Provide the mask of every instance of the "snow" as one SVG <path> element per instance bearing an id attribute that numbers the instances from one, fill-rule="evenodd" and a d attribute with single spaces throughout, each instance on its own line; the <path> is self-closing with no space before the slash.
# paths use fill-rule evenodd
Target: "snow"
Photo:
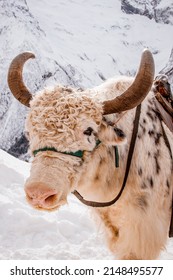
<path id="1" fill-rule="evenodd" d="M 158 4 L 157 8 L 162 9 L 167 8 L 171 6 L 173 6 L 173 5 L 172 1 L 171 3 L 170 0 L 165 0 L 163 1 L 162 1 Z"/>
<path id="2" fill-rule="evenodd" d="M 23 187 L 25 179 L 29 176 L 30 164 L 19 160 L 13 157 L 0 149 L 0 218 L 1 222 L 0 227 L 0 259 L 86 259 L 111 259 L 112 257 L 105 244 L 104 245 L 102 230 L 95 227 L 94 220 L 88 208 L 82 205 L 71 195 L 68 200 L 69 204 L 62 207 L 60 211 L 52 212 L 49 213 L 36 210 L 31 208 L 26 201 Z"/>
<path id="3" fill-rule="evenodd" d="M 82 86 L 88 87 L 99 84 L 101 81 L 98 73 L 101 72 L 106 79 L 118 74 L 134 74 L 140 58 L 141 52 L 145 47 L 149 47 L 154 53 L 156 65 L 156 71 L 159 72 L 164 66 L 169 57 L 172 45 L 172 41 L 169 35 L 173 28 L 172 26 L 157 23 L 153 20 L 151 20 L 146 17 L 138 15 L 129 15 L 121 13 L 121 1 L 92 0 L 86 1 L 76 0 L 58 1 L 54 0 L 50 2 L 39 0 L 35 7 L 34 0 L 30 0 L 28 4 L 31 12 L 39 21 L 41 28 L 45 31 L 47 39 L 50 42 L 54 57 L 59 57 L 59 61 L 63 60 L 62 63 L 67 65 L 70 64 L 77 70 L 74 77 Z"/>
<path id="4" fill-rule="evenodd" d="M 92 210 L 79 202 L 76 198 L 71 195 L 68 200 L 68 204 L 60 208 L 59 211 L 51 212 L 38 211 L 29 206 L 26 201 L 23 186 L 26 179 L 29 175 L 30 168 L 30 164 L 15 158 L 4 151 L 0 150 L 0 218 L 1 222 L 0 227 L 0 260 L 4 259 L 23 260 L 27 259 L 38 260 L 44 259 L 63 260 L 80 260 L 85 259 L 92 260 L 110 260 L 115 258 L 107 248 L 102 228 L 99 224 L 96 225 Z M 168 243 L 165 251 L 161 254 L 160 259 L 173 259 L 173 240 L 170 239 Z"/>

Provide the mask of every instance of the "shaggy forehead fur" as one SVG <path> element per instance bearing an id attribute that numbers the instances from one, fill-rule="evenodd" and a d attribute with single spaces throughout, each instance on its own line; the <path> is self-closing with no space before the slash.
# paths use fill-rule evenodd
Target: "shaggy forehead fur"
<path id="1" fill-rule="evenodd" d="M 68 149 L 72 151 L 77 148 L 73 147 L 79 145 L 79 142 L 75 145 L 74 141 L 78 141 L 75 137 L 74 132 L 75 128 L 80 125 L 83 119 L 93 120 L 98 127 L 101 123 L 102 119 L 102 104 L 94 101 L 94 100 L 86 96 L 84 92 L 80 92 L 71 88 L 59 86 L 54 87 L 56 88 L 50 88 L 38 93 L 30 103 L 31 109 L 28 115 L 26 123 L 26 130 L 29 131 L 29 135 L 31 147 L 33 149 L 47 145 L 53 146 L 64 151 Z M 62 133 L 66 136 L 62 139 Z M 62 147 L 62 140 L 64 144 L 64 147 Z"/>

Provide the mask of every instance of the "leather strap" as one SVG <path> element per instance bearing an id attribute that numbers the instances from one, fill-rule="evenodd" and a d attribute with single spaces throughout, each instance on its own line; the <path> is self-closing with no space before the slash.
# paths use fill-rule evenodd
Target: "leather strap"
<path id="1" fill-rule="evenodd" d="M 156 107 L 158 111 L 161 123 L 162 131 L 165 144 L 167 147 L 169 151 L 171 160 L 172 160 L 172 171 L 173 169 L 173 155 L 172 153 L 170 144 L 168 138 L 166 134 L 163 126 L 162 121 L 163 119 L 163 121 L 170 130 L 172 133 L 173 131 L 173 122 L 172 111 L 169 110 L 166 108 L 170 108 L 168 106 L 164 106 L 165 102 L 163 101 L 165 101 L 162 96 L 158 93 L 154 96 L 157 97 L 154 99 L 156 106 Z M 172 195 L 172 199 L 171 214 L 171 218 L 169 230 L 169 236 L 170 238 L 173 237 L 173 193 Z M 170 109 L 172 110 L 172 108 Z"/>
<path id="2" fill-rule="evenodd" d="M 138 131 L 140 115 L 141 111 L 141 104 L 137 106 L 135 116 L 133 131 L 132 133 L 130 145 L 126 166 L 125 174 L 121 189 L 120 190 L 117 196 L 112 200 L 108 202 L 102 202 L 90 201 L 86 200 L 82 197 L 78 191 L 74 190 L 72 193 L 84 204 L 88 206 L 95 207 L 107 207 L 113 205 L 121 196 L 126 185 L 127 180 L 131 164 L 131 162 L 134 150 L 136 140 Z"/>
<path id="3" fill-rule="evenodd" d="M 163 125 L 161 120 L 161 124 L 163 136 L 165 143 L 165 144 L 167 147 L 170 153 L 170 157 L 172 161 L 172 172 L 173 170 L 173 157 L 170 144 L 168 138 L 166 134 L 163 126 Z M 171 218 L 169 230 L 169 236 L 170 238 L 173 237 L 173 193 L 172 195 L 172 199 L 171 214 Z"/>
<path id="4" fill-rule="evenodd" d="M 156 100 L 156 106 L 159 112 L 162 119 L 171 132 L 173 132 L 173 119 L 169 113 L 165 110 L 163 108 L 161 104 Z"/>
<path id="5" fill-rule="evenodd" d="M 172 102 L 167 102 L 169 101 L 160 94 L 162 93 L 157 92 L 155 95 L 155 97 L 162 106 L 164 110 L 166 110 L 169 115 L 173 118 L 173 113 Z"/>
<path id="6" fill-rule="evenodd" d="M 169 230 L 169 238 L 173 237 L 173 197 L 172 199 L 172 206 L 171 210 L 172 208 L 171 212 L 172 210 L 171 214 L 171 218 Z"/>

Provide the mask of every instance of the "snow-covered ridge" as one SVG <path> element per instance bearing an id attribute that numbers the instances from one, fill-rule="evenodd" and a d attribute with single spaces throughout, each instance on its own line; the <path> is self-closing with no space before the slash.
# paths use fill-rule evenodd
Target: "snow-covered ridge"
<path id="1" fill-rule="evenodd" d="M 172 2 L 169 0 L 154 0 L 152 1 L 148 0 L 144 1 L 134 0 L 121 0 L 121 10 L 128 14 L 137 14 L 141 15 L 146 16 L 151 19 L 153 19 L 157 22 L 162 23 L 169 24 L 173 25 L 173 2 Z"/>
<path id="2" fill-rule="evenodd" d="M 14 57 L 21 52 L 31 50 L 36 56 L 38 60 L 26 63 L 30 66 L 25 68 L 24 80 L 32 92 L 36 92 L 39 88 L 43 88 L 48 83 L 54 83 L 58 78 L 61 83 L 74 85 L 73 79 L 70 73 L 67 75 L 66 71 L 52 55 L 53 51 L 44 31 L 40 27 L 39 23 L 29 10 L 26 0 L 20 0 L 16 1 L 12 0 L 6 1 L 1 0 L 0 3 L 0 45 L 1 49 L 0 62 L 0 70 L 1 74 L 0 85 L 1 92 L 0 107 L 0 145 L 3 149 L 7 150 L 17 156 L 23 152 L 26 153 L 26 149 L 19 147 L 17 148 L 22 140 L 21 146 L 23 143 L 23 139 L 27 143 L 24 137 L 24 121 L 26 113 L 26 108 L 17 102 L 13 97 L 7 85 L 7 75 L 9 64 Z"/>
<path id="3" fill-rule="evenodd" d="M 52 1 L 44 0 L 0 0 L 0 105 L 0 147 L 5 150 L 18 157 L 27 152 L 27 142 L 24 136 L 24 122 L 27 111 L 25 107 L 18 103 L 12 96 L 7 85 L 7 74 L 9 65 L 13 57 L 19 53 L 29 50 L 36 54 L 36 59 L 27 62 L 24 71 L 24 80 L 33 93 L 44 87 L 58 83 L 80 87 L 92 87 L 101 83 L 106 79 L 115 75 L 134 75 L 138 66 L 141 54 L 143 48 L 148 47 L 153 53 L 156 65 L 156 73 L 163 69 L 168 62 L 172 47 L 172 39 L 173 25 L 157 23 L 154 19 L 150 19 L 144 16 L 133 14 L 126 14 L 121 11 L 121 0 L 87 0 L 89 1 L 73 0 Z M 159 8 L 161 4 L 170 8 L 173 1 L 160 1 Z M 129 3 L 134 4 L 134 0 L 129 0 Z M 170 63 L 166 69 L 171 68 Z M 144 1 L 148 4 L 151 1 Z M 135 0 L 139 3 L 144 2 Z"/>

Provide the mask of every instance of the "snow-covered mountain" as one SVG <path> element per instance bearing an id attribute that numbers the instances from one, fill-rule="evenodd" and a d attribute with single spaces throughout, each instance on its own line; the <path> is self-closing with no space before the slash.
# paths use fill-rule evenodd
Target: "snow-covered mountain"
<path id="1" fill-rule="evenodd" d="M 173 26 L 173 2 L 172 2 L 169 0 L 147 0 L 143 1 L 137 0 L 122 0 L 121 3 L 122 3 L 121 7 L 122 11 L 126 12 L 128 14 L 137 14 L 146 16 L 151 19 L 153 19 L 157 22 L 168 24 L 172 24 Z"/>
<path id="2" fill-rule="evenodd" d="M 169 82 L 171 86 L 172 94 L 173 92 L 173 48 L 172 48 L 170 56 L 167 64 L 166 65 L 160 72 L 166 74 L 169 78 Z"/>
<path id="3" fill-rule="evenodd" d="M 24 70 L 24 79 L 27 85 L 33 93 L 42 88 L 56 83 L 60 83 L 80 87 L 92 87 L 99 84 L 108 78 L 118 74 L 135 75 L 143 48 L 148 47 L 153 53 L 156 65 L 156 73 L 163 69 L 169 70 L 172 68 L 173 52 L 171 53 L 173 45 L 171 33 L 173 35 L 172 14 L 172 0 L 139 1 L 135 0 L 122 1 L 118 0 L 63 0 L 59 1 L 55 0 L 50 1 L 46 0 L 0 0 L 0 113 L 0 147 L 14 155 L 18 156 L 26 153 L 27 149 L 27 142 L 24 136 L 24 121 L 27 113 L 27 109 L 16 101 L 11 94 L 7 85 L 6 79 L 9 65 L 12 58 L 21 52 L 30 50 L 35 53 L 36 59 L 28 62 Z M 129 14 L 128 5 L 129 5 L 142 12 Z M 153 16 L 147 16 L 146 10 L 153 14 L 157 14 L 157 19 Z M 172 72 L 170 72 L 170 79 L 172 79 Z M 160 14 L 156 13 L 160 8 Z M 147 3 L 144 8 L 143 2 Z"/>

